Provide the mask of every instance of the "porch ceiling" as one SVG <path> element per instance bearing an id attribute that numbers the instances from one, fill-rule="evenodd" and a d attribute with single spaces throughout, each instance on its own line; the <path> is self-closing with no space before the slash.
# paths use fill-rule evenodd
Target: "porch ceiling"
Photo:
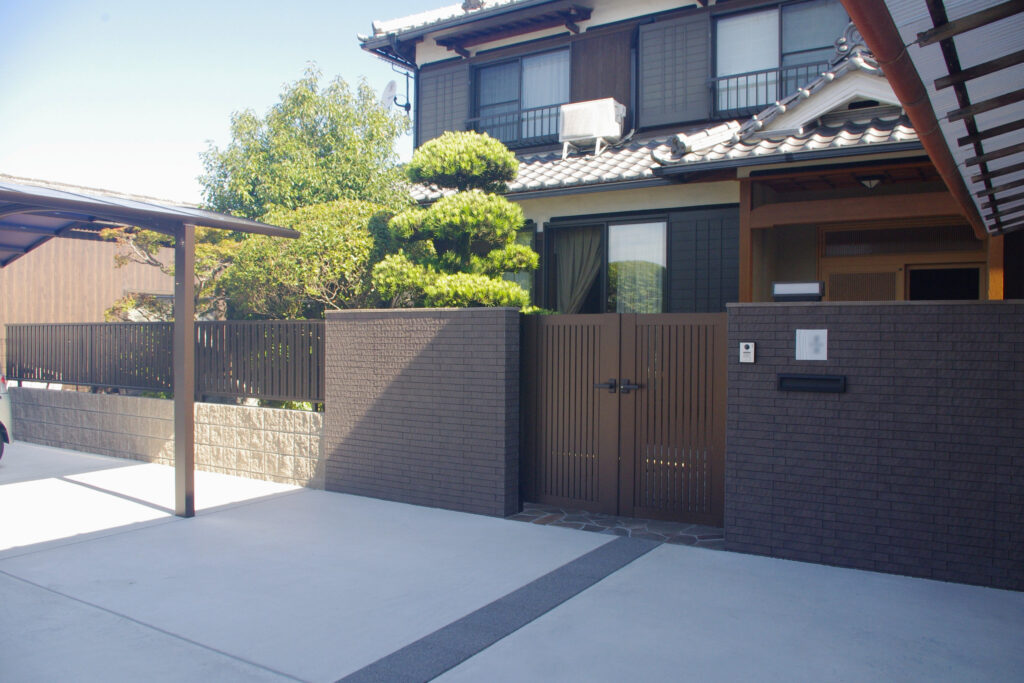
<path id="1" fill-rule="evenodd" d="M 990 235 L 1024 229 L 1024 50 L 1020 50 L 1020 37 L 1024 30 L 1024 0 L 842 0 L 878 59 L 919 131 L 939 129 L 934 141 L 924 140 L 926 149 L 972 222 L 981 223 Z"/>
<path id="2" fill-rule="evenodd" d="M 846 190 L 873 191 L 879 188 L 887 189 L 897 185 L 901 186 L 930 184 L 941 186 L 942 179 L 927 160 L 911 163 L 873 164 L 833 171 L 823 169 L 784 173 L 780 172 L 762 175 L 755 172 L 750 175 L 761 186 L 767 187 L 774 192 L 782 194 Z"/>

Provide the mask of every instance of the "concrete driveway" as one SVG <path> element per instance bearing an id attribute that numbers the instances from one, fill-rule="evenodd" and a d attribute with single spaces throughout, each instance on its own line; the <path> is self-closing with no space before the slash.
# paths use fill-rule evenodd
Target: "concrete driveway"
<path id="1" fill-rule="evenodd" d="M 16 442 L 0 462 L 0 681 L 430 680 L 460 681 L 785 680 L 1021 680 L 1024 676 L 1024 594 L 642 541 L 419 507 L 197 472 L 197 517 L 187 520 L 172 517 L 172 469 Z"/>

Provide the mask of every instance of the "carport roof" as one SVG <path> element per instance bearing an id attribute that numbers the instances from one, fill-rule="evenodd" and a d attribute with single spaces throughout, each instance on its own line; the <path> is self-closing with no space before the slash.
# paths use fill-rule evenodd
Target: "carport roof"
<path id="1" fill-rule="evenodd" d="M 246 219 L 204 210 L 191 206 L 171 205 L 147 198 L 137 198 L 126 195 L 84 193 L 76 188 L 62 189 L 46 184 L 32 184 L 21 179 L 13 180 L 8 176 L 0 176 L 0 269 L 54 237 L 95 238 L 101 229 L 113 226 L 133 226 L 173 235 L 178 226 L 188 224 L 241 232 L 294 238 L 299 236 L 295 231 Z"/>
<path id="2" fill-rule="evenodd" d="M 292 230 L 187 206 L 176 206 L 133 196 L 83 192 L 78 188 L 31 182 L 0 175 L 0 269 L 48 240 L 58 237 L 95 238 L 98 231 L 109 226 L 133 226 L 172 235 L 175 239 L 174 256 L 175 278 L 173 339 L 174 393 L 175 509 L 177 516 L 194 517 L 194 415 L 195 371 L 194 273 L 195 227 L 199 226 L 272 236 L 296 238 L 300 234 Z"/>

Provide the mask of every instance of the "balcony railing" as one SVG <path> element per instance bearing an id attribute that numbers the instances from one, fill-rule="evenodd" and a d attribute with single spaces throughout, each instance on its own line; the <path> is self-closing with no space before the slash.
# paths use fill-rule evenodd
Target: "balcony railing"
<path id="1" fill-rule="evenodd" d="M 472 118 L 467 121 L 467 128 L 480 132 L 485 132 L 501 141 L 511 149 L 531 146 L 558 143 L 561 104 L 491 114 Z"/>
<path id="2" fill-rule="evenodd" d="M 749 116 L 758 112 L 781 98 L 789 95 L 817 78 L 829 68 L 828 62 L 814 62 L 785 67 L 731 75 L 713 79 L 715 95 L 715 109 L 720 116 Z"/>

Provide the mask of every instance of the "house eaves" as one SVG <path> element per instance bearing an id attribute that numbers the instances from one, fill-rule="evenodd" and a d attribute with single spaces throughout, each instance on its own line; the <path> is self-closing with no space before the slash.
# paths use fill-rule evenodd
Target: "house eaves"
<path id="1" fill-rule="evenodd" d="M 387 60 L 412 68 L 416 68 L 415 62 L 403 53 L 403 44 L 410 45 L 423 39 L 427 34 L 457 29 L 466 25 L 539 6 L 557 3 L 570 4 L 564 0 L 492 0 L 479 9 L 463 10 L 463 4 L 454 4 L 438 9 L 392 20 L 373 22 L 373 36 L 357 36 L 362 48 Z"/>

